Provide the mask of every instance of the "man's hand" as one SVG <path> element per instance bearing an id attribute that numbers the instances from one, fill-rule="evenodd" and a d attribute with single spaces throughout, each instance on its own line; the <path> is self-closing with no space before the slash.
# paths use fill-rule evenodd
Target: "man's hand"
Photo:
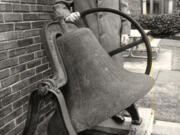
<path id="1" fill-rule="evenodd" d="M 121 43 L 126 45 L 126 43 L 127 45 L 129 41 L 129 37 L 128 34 L 122 34 L 121 39 Z"/>
<path id="2" fill-rule="evenodd" d="M 64 19 L 66 20 L 64 21 L 69 22 L 75 22 L 79 21 L 80 17 L 80 13 L 78 12 L 74 12 L 72 13 Z"/>

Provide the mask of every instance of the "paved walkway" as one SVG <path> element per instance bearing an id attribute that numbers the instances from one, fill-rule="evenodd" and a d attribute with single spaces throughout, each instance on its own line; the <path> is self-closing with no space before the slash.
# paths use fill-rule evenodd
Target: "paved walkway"
<path id="1" fill-rule="evenodd" d="M 180 98 L 180 41 L 176 40 L 172 40 L 162 39 L 160 43 L 161 49 L 159 55 L 157 59 L 153 60 L 152 72 L 152 76 L 155 80 L 155 86 L 148 95 L 138 102 L 138 106 L 145 107 L 151 107 L 156 110 L 155 111 L 155 119 L 158 120 L 174 122 L 180 122 L 180 104 L 179 106 Z M 137 72 L 140 68 L 139 73 L 140 72 L 142 71 L 142 66 L 144 69 L 146 62 L 144 61 L 138 61 L 134 60 L 133 64 L 131 59 L 131 63 L 126 63 L 126 67 Z"/>

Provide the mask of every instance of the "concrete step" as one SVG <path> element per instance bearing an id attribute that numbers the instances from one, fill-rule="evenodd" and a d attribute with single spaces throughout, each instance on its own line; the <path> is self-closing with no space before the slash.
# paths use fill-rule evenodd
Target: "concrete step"
<path id="1" fill-rule="evenodd" d="M 143 120 L 141 125 L 138 126 L 134 125 L 131 124 L 131 118 L 127 117 L 125 117 L 125 123 L 121 124 L 119 124 L 115 123 L 112 119 L 108 119 L 108 120 L 101 123 L 97 126 L 92 129 L 92 134 L 90 131 L 89 134 L 94 135 L 100 135 L 98 134 L 97 133 L 98 130 L 100 134 L 101 135 L 114 135 L 118 134 L 119 135 L 151 135 L 153 124 L 154 118 L 154 114 L 152 109 L 140 108 L 139 111 L 140 115 Z M 52 113 L 48 118 L 39 125 L 36 131 L 35 135 L 47 135 L 47 128 L 50 117 L 51 119 Z"/>
<path id="2" fill-rule="evenodd" d="M 154 114 L 153 110 L 148 108 L 149 109 L 143 108 L 139 108 L 139 112 L 142 119 L 143 120 L 141 125 L 137 126 L 138 125 L 132 125 L 131 122 L 131 118 L 127 117 L 125 117 L 125 123 L 121 124 L 122 125 L 115 123 L 112 119 L 108 119 L 108 120 L 103 122 L 96 127 L 92 128 L 94 129 L 115 134 L 120 134 L 123 130 L 126 131 L 130 131 L 125 135 L 151 135 L 152 131 L 153 124 L 154 118 Z"/>
<path id="3" fill-rule="evenodd" d="M 180 135 L 180 123 L 176 123 L 163 121 L 155 121 L 154 125 L 153 126 L 152 135 Z"/>

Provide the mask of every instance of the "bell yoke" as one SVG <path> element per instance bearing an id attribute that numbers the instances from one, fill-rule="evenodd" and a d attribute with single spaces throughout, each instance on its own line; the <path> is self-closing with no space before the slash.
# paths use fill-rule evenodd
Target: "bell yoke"
<path id="1" fill-rule="evenodd" d="M 97 12 L 111 12 L 122 16 L 129 20 L 140 32 L 142 36 L 142 40 L 145 42 L 148 53 L 148 59 L 146 71 L 146 74 L 133 73 L 128 71 L 123 68 L 123 63 L 118 63 L 105 51 L 92 31 L 88 28 L 79 28 L 70 23 L 65 23 L 63 19 L 47 24 L 44 28 L 44 32 L 42 32 L 42 37 L 45 47 L 46 52 L 49 58 L 54 71 L 54 75 L 52 79 L 44 80 L 39 86 L 39 90 L 32 93 L 30 99 L 30 103 L 27 122 L 23 135 L 32 135 L 37 125 L 37 121 L 32 119 L 37 119 L 38 115 L 40 100 L 50 96 L 56 105 L 56 110 L 49 122 L 48 131 L 48 135 L 75 135 L 80 134 L 124 110 L 129 111 L 134 120 L 140 120 L 137 112 L 133 110 L 133 104 L 149 92 L 154 84 L 152 78 L 147 75 L 150 71 L 151 67 L 151 51 L 148 39 L 140 26 L 130 17 L 119 11 L 111 9 L 101 8 L 99 9 L 93 9 L 82 12 L 81 15 L 83 17 L 89 14 Z M 129 48 L 138 44 L 130 44 Z M 121 49 L 115 53 L 121 52 Z M 32 100 L 36 100 L 38 102 L 33 102 Z M 135 112 L 133 116 L 133 111 Z"/>

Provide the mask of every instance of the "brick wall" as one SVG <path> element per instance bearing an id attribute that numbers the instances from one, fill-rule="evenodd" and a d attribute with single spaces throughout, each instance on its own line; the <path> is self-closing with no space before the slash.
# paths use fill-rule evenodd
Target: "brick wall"
<path id="1" fill-rule="evenodd" d="M 43 79 L 49 77 L 52 72 L 50 67 L 46 56 L 44 52 L 39 33 L 41 29 L 43 24 L 46 23 L 53 18 L 52 8 L 53 0 L 0 0 L 0 135 L 17 135 L 21 133 L 24 127 L 25 122 L 26 118 L 28 105 L 29 95 L 32 91 L 36 89 L 37 83 Z M 45 105 L 42 111 L 48 113 L 46 110 L 50 110 L 48 105 Z M 41 118 L 42 119 L 47 114 L 43 114 Z"/>

